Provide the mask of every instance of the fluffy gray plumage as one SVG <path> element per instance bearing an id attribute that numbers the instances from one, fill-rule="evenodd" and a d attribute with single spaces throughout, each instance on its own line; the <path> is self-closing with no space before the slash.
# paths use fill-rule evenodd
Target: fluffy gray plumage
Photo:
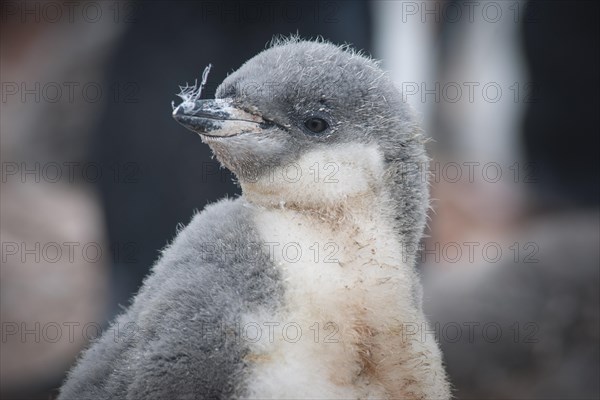
<path id="1" fill-rule="evenodd" d="M 276 42 L 275 46 L 257 55 L 224 80 L 217 90 L 216 98 L 234 98 L 240 108 L 259 111 L 261 116 L 279 125 L 254 138 L 230 138 L 223 146 L 219 143 L 211 145 L 221 163 L 234 172 L 240 179 L 259 176 L 272 170 L 274 166 L 291 164 L 302 154 L 319 147 L 345 143 L 375 143 L 384 153 L 387 165 L 389 183 L 397 208 L 398 228 L 407 246 L 416 246 L 421 237 L 428 207 L 428 187 L 423 172 L 427 161 L 421 131 L 395 85 L 376 62 L 347 47 L 340 47 L 327 43 L 292 40 Z M 332 125 L 331 131 L 324 136 L 308 135 L 303 126 L 303 120 L 312 115 L 328 117 Z"/>
<path id="2" fill-rule="evenodd" d="M 239 201 L 224 200 L 207 208 L 193 219 L 164 252 L 126 313 L 117 318 L 110 329 L 84 353 L 61 390 L 60 399 L 168 399 L 227 398 L 240 389 L 234 386 L 244 372 L 241 362 L 244 352 L 235 325 L 242 313 L 260 304 L 277 305 L 281 295 L 281 288 L 276 271 L 260 247 L 253 246 L 241 254 L 235 246 L 241 243 L 253 243 L 256 239 L 256 233 L 250 224 L 248 212 Z"/>
<path id="3" fill-rule="evenodd" d="M 248 246 L 258 239 L 243 195 L 235 200 L 224 200 L 207 208 L 193 219 L 190 223 L 164 251 L 130 308 L 114 322 L 113 328 L 87 350 L 70 373 L 61 391 L 60 399 L 179 399 L 243 397 L 246 347 L 236 336 L 236 323 L 242 315 L 259 307 L 276 308 L 281 305 L 283 288 L 277 271 L 260 246 L 253 246 L 248 256 Z M 395 87 L 374 61 L 350 50 L 325 43 L 290 40 L 277 43 L 250 60 L 225 80 L 217 90 L 216 97 L 234 99 L 236 107 L 260 115 L 266 122 L 260 135 L 241 135 L 209 143 L 222 164 L 233 171 L 240 181 L 263 174 L 271 167 L 291 162 L 312 149 L 342 143 L 376 144 L 385 155 L 386 176 L 396 211 L 396 227 L 405 246 L 416 246 L 422 234 L 428 203 L 427 184 L 418 168 L 426 159 L 421 134 Z M 306 131 L 303 122 L 313 114 L 330 120 L 330 129 L 325 135 L 316 135 Z M 134 322 L 137 334 L 115 340 L 114 331 Z M 206 244 L 216 244 L 217 251 L 210 251 Z"/>

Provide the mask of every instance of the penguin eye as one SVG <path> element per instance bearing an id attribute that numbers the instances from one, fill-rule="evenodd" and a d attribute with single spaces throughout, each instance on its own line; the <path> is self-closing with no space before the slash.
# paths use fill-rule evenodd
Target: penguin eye
<path id="1" fill-rule="evenodd" d="M 307 129 L 314 133 L 320 133 L 326 130 L 329 126 L 327 122 L 324 119 L 316 117 L 313 117 L 306 120 L 304 124 Z"/>

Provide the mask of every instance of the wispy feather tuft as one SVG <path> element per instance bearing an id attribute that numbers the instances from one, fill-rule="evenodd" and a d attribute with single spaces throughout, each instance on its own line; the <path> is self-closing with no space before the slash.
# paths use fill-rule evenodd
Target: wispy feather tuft
<path id="1" fill-rule="evenodd" d="M 195 102 L 199 100 L 201 96 L 202 89 L 206 83 L 208 76 L 212 66 L 210 63 L 204 70 L 202 74 L 202 78 L 199 86 L 197 78 L 193 86 L 188 85 L 186 81 L 186 86 L 180 86 L 180 93 L 177 94 L 183 101 L 181 105 L 186 113 L 193 113 L 195 110 Z M 175 107 L 174 102 L 172 104 L 173 110 Z"/>

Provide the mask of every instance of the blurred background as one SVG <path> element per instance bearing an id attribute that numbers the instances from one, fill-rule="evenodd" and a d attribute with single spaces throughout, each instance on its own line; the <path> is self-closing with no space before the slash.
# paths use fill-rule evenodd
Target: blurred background
<path id="1" fill-rule="evenodd" d="M 178 224 L 185 224 L 209 202 L 241 192 L 198 138 L 172 121 L 170 104 L 181 83 L 193 82 L 210 62 L 213 68 L 202 96 L 211 97 L 224 77 L 265 47 L 274 35 L 297 33 L 304 38 L 322 37 L 338 44 L 348 43 L 382 61 L 433 140 L 429 145 L 433 209 L 418 263 L 424 280 L 424 304 L 442 348 L 457 399 L 588 399 L 599 397 L 599 191 L 598 172 L 599 104 L 598 3 L 594 1 L 350 1 L 175 1 L 140 2 L 118 1 L 3 1 L 1 19 L 1 245 L 1 397 L 8 399 L 52 399 L 79 351 L 107 327 L 108 322 L 127 305 L 161 250 L 175 235 Z"/>

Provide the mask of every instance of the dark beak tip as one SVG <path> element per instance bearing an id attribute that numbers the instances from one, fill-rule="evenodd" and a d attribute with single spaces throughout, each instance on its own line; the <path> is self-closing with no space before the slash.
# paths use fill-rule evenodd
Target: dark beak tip
<path id="1" fill-rule="evenodd" d="M 232 106 L 230 102 L 217 99 L 208 99 L 204 100 L 185 101 L 173 109 L 172 116 L 178 123 L 189 130 L 202 134 L 206 134 L 210 132 L 223 131 L 213 135 L 221 137 L 229 136 L 233 136 L 232 132 L 236 130 L 258 130 L 259 124 L 262 120 L 255 116 L 247 113 Z"/>
<path id="2" fill-rule="evenodd" d="M 173 118 L 178 121 L 180 120 L 182 116 L 185 116 L 185 113 L 182 106 L 180 105 L 175 108 L 172 113 Z"/>

